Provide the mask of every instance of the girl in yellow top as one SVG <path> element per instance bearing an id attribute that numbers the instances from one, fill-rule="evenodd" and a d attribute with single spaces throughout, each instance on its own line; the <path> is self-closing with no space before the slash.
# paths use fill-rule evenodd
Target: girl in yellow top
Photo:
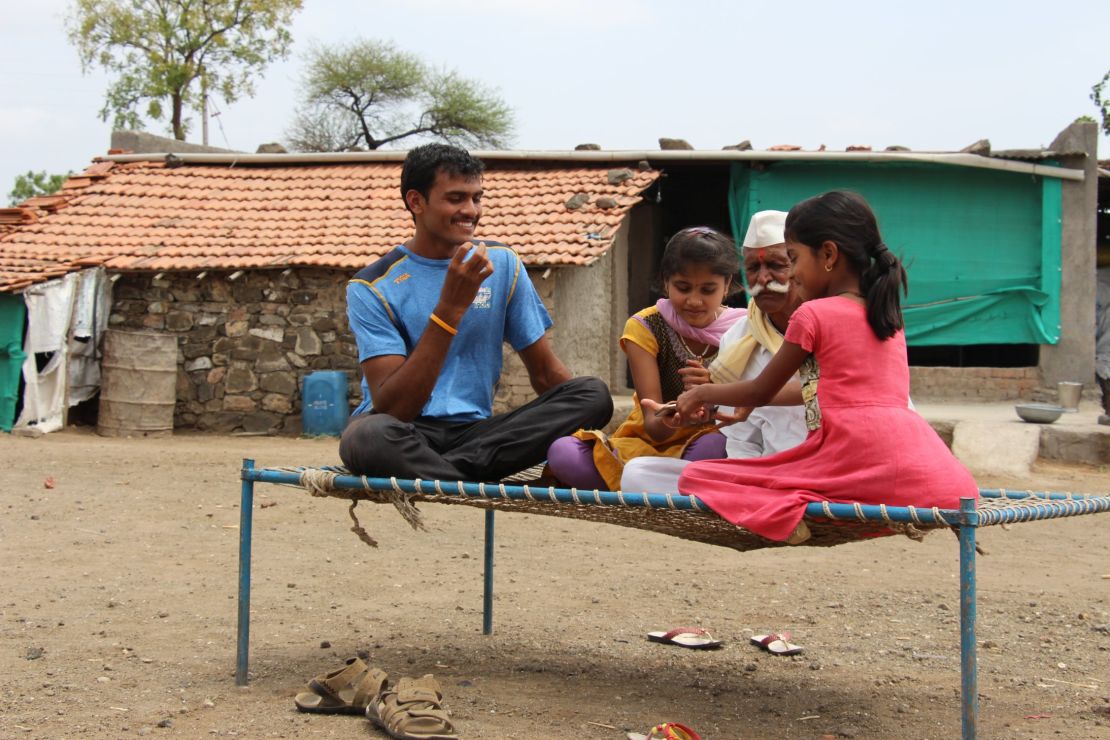
<path id="1" fill-rule="evenodd" d="M 628 318 L 620 340 L 622 349 L 627 355 L 635 389 L 634 406 L 629 418 L 609 437 L 599 430 L 580 430 L 572 436 L 559 438 L 548 449 L 549 471 L 565 485 L 581 488 L 617 490 L 625 461 L 640 456 L 666 456 L 694 460 L 726 458 L 724 437 L 711 421 L 699 426 L 672 428 L 661 418 L 640 408 L 643 400 L 665 403 L 675 400 L 685 387 L 704 375 L 704 368 L 716 356 L 722 334 L 746 312 L 721 305 L 731 289 L 740 265 L 732 239 L 713 229 L 699 226 L 681 230 L 669 240 L 659 269 L 666 298 Z"/>

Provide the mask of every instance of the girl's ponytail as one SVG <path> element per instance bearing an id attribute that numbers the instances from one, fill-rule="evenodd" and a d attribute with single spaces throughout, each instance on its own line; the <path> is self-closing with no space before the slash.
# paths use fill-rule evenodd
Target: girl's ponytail
<path id="1" fill-rule="evenodd" d="M 883 242 L 880 241 L 868 250 L 870 254 L 869 264 L 861 271 L 860 279 L 861 289 L 866 301 L 868 322 L 879 339 L 885 340 L 904 327 L 900 304 L 900 292 L 905 292 L 908 288 L 908 278 L 904 267 L 898 257 L 891 252 Z"/>

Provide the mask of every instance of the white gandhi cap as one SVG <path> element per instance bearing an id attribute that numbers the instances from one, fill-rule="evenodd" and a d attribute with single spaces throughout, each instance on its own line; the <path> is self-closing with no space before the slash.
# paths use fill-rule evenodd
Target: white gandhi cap
<path id="1" fill-rule="evenodd" d="M 755 212 L 751 218 L 747 232 L 743 242 L 743 248 L 763 248 L 783 244 L 785 240 L 785 224 L 787 213 L 782 211 L 770 210 Z"/>

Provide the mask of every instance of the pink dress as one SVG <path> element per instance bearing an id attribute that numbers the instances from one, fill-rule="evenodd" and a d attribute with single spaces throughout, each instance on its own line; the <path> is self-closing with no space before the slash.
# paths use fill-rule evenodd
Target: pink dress
<path id="1" fill-rule="evenodd" d="M 725 519 L 769 539 L 785 541 L 798 525 L 807 503 L 822 501 L 956 509 L 961 497 L 978 497 L 978 487 L 969 472 L 953 455 L 929 424 L 908 406 L 909 373 L 905 340 L 901 330 L 888 340 L 879 341 L 867 323 L 865 306 L 842 296 L 808 301 L 793 314 L 785 338 L 811 353 L 801 367 L 808 436 L 799 446 L 766 458 L 696 461 L 685 468 L 679 480 L 680 492 L 695 495 Z"/>

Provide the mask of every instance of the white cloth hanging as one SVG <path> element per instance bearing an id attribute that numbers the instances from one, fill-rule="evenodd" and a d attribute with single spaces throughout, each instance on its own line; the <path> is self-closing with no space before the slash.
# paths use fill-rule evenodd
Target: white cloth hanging
<path id="1" fill-rule="evenodd" d="M 62 278 L 28 288 L 23 294 L 27 312 L 28 330 L 24 350 L 27 356 L 23 366 L 24 389 L 22 410 L 12 431 L 36 434 L 51 432 L 62 428 L 67 376 L 68 335 L 78 278 L 77 274 L 69 274 Z M 42 370 L 38 369 L 36 353 L 46 360 Z"/>
<path id="2" fill-rule="evenodd" d="M 73 326 L 68 343 L 69 349 L 68 375 L 69 387 L 69 406 L 74 406 L 93 397 L 99 390 L 101 379 L 101 346 L 110 311 L 112 282 L 106 279 L 104 268 L 93 268 L 80 272 L 73 311 Z"/>

